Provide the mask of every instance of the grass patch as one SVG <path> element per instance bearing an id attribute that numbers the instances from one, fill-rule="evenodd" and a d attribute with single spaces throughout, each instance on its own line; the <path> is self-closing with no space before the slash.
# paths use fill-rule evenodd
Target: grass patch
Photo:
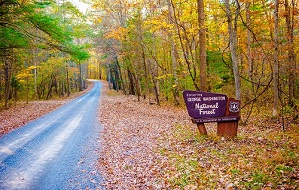
<path id="1" fill-rule="evenodd" d="M 299 179 L 299 153 L 298 144 L 299 140 L 298 127 L 294 125 L 287 131 L 259 128 L 253 125 L 249 127 L 243 127 L 239 132 L 237 138 L 228 140 L 224 139 L 212 134 L 208 136 L 200 136 L 194 124 L 193 128 L 189 126 L 176 125 L 171 137 L 169 137 L 171 144 L 171 148 L 163 149 L 163 156 L 168 156 L 170 167 L 175 168 L 167 175 L 172 177 L 167 180 L 171 189 L 179 188 L 180 189 L 194 187 L 198 189 L 221 189 L 233 186 L 242 189 L 261 189 L 265 188 L 276 189 L 284 188 L 289 189 L 298 189 Z"/>
<path id="2" fill-rule="evenodd" d="M 120 95 L 121 92 L 120 91 L 118 92 L 114 90 L 108 90 L 107 93 L 108 96 L 116 96 Z"/>

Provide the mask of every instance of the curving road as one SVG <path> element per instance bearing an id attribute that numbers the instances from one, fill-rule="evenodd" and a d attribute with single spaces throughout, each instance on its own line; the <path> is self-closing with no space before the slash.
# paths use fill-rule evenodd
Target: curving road
<path id="1" fill-rule="evenodd" d="M 0 189 L 60 189 L 103 189 L 100 185 L 102 180 L 101 176 L 95 168 L 98 156 L 97 152 L 100 147 L 100 143 L 99 134 L 101 130 L 101 126 L 98 122 L 97 111 L 99 104 L 99 100 L 101 85 L 100 81 L 94 81 L 94 88 L 89 92 L 54 111 L 0 138 Z"/>

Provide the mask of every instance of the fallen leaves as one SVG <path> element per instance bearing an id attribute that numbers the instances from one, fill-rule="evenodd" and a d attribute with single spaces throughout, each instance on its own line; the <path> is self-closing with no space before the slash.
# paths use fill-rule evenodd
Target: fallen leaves
<path id="1" fill-rule="evenodd" d="M 99 112 L 100 116 L 100 121 L 103 125 L 103 131 L 101 135 L 103 139 L 102 145 L 102 149 L 99 160 L 99 167 L 105 178 L 105 187 L 109 189 L 159 189 L 168 187 L 168 182 L 162 179 L 166 172 L 164 169 L 168 162 L 167 158 L 160 154 L 161 144 L 161 140 L 170 130 L 173 126 L 173 123 L 179 122 L 181 123 L 190 122 L 186 113 L 182 110 L 175 108 L 168 107 L 162 108 L 155 105 L 149 105 L 147 101 L 143 100 L 140 103 L 135 96 L 127 96 L 119 94 L 112 95 L 113 93 L 105 85 L 101 97 L 101 104 Z"/>
<path id="2" fill-rule="evenodd" d="M 66 102 L 64 101 L 54 101 L 48 100 L 50 101 L 34 101 L 27 103 L 29 104 L 22 103 L 18 104 L 18 105 L 8 109 L 0 111 L 0 135 L 2 135 L 14 129 L 24 125 L 30 121 L 31 121 L 57 108 Z"/>
<path id="3" fill-rule="evenodd" d="M 98 167 L 104 177 L 104 186 L 108 189 L 238 189 L 298 189 L 299 166 L 298 162 L 299 154 L 298 144 L 299 140 L 298 133 L 299 126 L 295 126 L 287 132 L 282 132 L 279 124 L 263 121 L 257 117 L 253 117 L 253 122 L 246 126 L 239 125 L 238 136 L 234 139 L 227 139 L 216 135 L 216 123 L 206 124 L 209 136 L 200 136 L 196 126 L 191 123 L 185 109 L 176 107 L 150 105 L 144 100 L 138 102 L 136 97 L 123 95 L 109 90 L 105 85 L 101 98 L 100 121 L 103 125 L 102 140 L 102 147 L 99 157 Z"/>
<path id="4" fill-rule="evenodd" d="M 267 122 L 258 117 L 252 117 L 251 123 L 246 126 L 239 126 L 237 139 L 226 139 L 216 135 L 216 123 L 206 124 L 209 136 L 200 136 L 196 126 L 192 124 L 186 110 L 180 107 L 149 105 L 146 100 L 137 101 L 136 96 L 126 96 L 108 89 L 107 84 L 103 83 L 99 116 L 103 129 L 98 140 L 102 147 L 98 148 L 99 156 L 97 168 L 104 177 L 103 185 L 108 189 L 237 189 L 298 189 L 299 179 L 299 147 L 298 125 L 294 124 L 285 131 L 281 131 L 281 126 L 275 122 Z M 67 102 L 69 100 L 31 101 L 28 105 L 20 104 L 15 107 L 0 112 L 0 126 L 2 134 L 36 118 Z M 95 183 L 92 177 L 89 182 Z"/>

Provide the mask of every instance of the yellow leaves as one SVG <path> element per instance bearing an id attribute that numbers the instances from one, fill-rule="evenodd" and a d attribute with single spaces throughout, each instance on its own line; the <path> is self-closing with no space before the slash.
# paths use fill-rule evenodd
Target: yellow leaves
<path id="1" fill-rule="evenodd" d="M 27 69 L 26 71 L 23 72 L 17 75 L 16 77 L 20 83 L 24 84 L 28 82 L 28 79 L 33 78 L 34 74 L 28 73 Z"/>
<path id="2" fill-rule="evenodd" d="M 34 76 L 34 74 L 32 74 L 32 72 L 33 70 L 38 68 L 40 66 L 29 66 L 29 67 L 23 70 L 21 70 L 23 71 L 16 76 L 16 78 L 20 81 L 18 82 L 25 83 L 25 79 L 27 79 Z"/>
<path id="3" fill-rule="evenodd" d="M 99 17 L 93 21 L 95 22 L 93 23 L 97 24 L 102 23 L 103 19 L 100 17 Z"/>
<path id="4" fill-rule="evenodd" d="M 162 75 L 155 78 L 158 80 L 165 79 L 173 76 L 173 74 L 166 74 L 164 75 Z"/>
<path id="5" fill-rule="evenodd" d="M 19 78 L 21 82 L 22 79 L 25 79 L 33 76 L 33 74 L 24 72 L 24 73 L 19 74 L 16 76 L 18 80 Z"/>
<path id="6" fill-rule="evenodd" d="M 169 24 L 162 20 L 156 19 L 152 20 L 146 21 L 144 23 L 144 27 L 150 30 L 150 32 L 155 32 L 161 30 L 170 30 L 174 28 L 175 27 L 171 24 Z"/>
<path id="7" fill-rule="evenodd" d="M 39 68 L 39 66 L 29 66 L 27 69 L 31 70 Z"/>
<path id="8" fill-rule="evenodd" d="M 106 35 L 106 38 L 110 39 L 108 38 L 110 38 L 123 41 L 128 33 L 127 29 L 122 27 L 118 27 L 118 28 L 110 32 Z"/>

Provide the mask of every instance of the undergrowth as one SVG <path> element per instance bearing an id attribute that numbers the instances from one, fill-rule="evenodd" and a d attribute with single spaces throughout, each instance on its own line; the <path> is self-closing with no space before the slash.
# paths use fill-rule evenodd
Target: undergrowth
<path id="1" fill-rule="evenodd" d="M 163 150 L 163 155 L 168 157 L 171 167 L 176 168 L 168 171 L 168 176 L 172 176 L 167 180 L 171 188 L 188 189 L 221 189 L 225 188 L 252 189 L 299 189 L 299 151 L 298 147 L 299 139 L 299 126 L 296 124 L 292 124 L 284 131 L 274 123 L 267 123 L 266 120 L 263 124 L 254 122 L 246 126 L 239 126 L 238 136 L 232 139 L 217 136 L 213 131 L 207 136 L 201 136 L 197 130 L 196 125 L 192 126 L 182 125 L 174 125 L 172 137 L 167 137 L 171 143 L 171 148 Z"/>

